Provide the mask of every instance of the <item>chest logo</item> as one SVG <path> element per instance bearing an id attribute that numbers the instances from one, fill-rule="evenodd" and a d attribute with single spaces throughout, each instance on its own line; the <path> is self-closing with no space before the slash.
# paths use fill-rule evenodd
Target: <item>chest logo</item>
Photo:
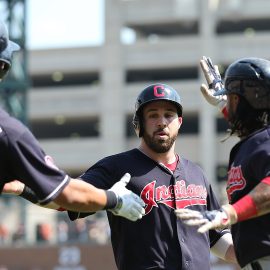
<path id="1" fill-rule="evenodd" d="M 190 184 L 186 186 L 186 182 L 183 180 L 179 180 L 174 185 L 166 186 L 164 185 L 156 187 L 156 181 L 151 182 L 144 187 L 140 195 L 140 196 L 146 205 L 145 210 L 145 214 L 148 214 L 154 207 L 158 207 L 158 204 L 162 203 L 174 209 L 184 208 L 188 206 L 195 205 L 206 205 L 207 192 L 205 187 L 201 185 Z"/>
<path id="2" fill-rule="evenodd" d="M 237 191 L 240 190 L 244 189 L 246 185 L 246 181 L 242 173 L 241 166 L 237 166 L 235 167 L 231 167 L 231 168 L 228 174 L 227 188 L 226 188 L 229 201 L 231 201 L 232 194 Z"/>

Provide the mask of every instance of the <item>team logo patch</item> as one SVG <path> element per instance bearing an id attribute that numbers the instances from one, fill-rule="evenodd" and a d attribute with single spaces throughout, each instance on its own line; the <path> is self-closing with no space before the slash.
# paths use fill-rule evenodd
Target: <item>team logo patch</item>
<path id="1" fill-rule="evenodd" d="M 226 188 L 229 201 L 231 201 L 232 194 L 237 191 L 244 189 L 246 185 L 246 181 L 242 173 L 241 166 L 240 164 L 240 166 L 232 167 L 231 168 L 228 174 L 227 188 Z"/>
<path id="2" fill-rule="evenodd" d="M 58 170 L 60 169 L 56 166 L 52 157 L 48 155 L 46 155 L 44 159 L 46 164 L 50 167 L 55 169 Z"/>
<path id="3" fill-rule="evenodd" d="M 205 187 L 200 185 L 191 184 L 187 186 L 185 180 L 177 181 L 175 185 L 166 186 L 164 185 L 156 187 L 156 181 L 151 182 L 144 187 L 140 195 L 140 196 L 146 205 L 145 210 L 145 215 L 149 213 L 154 207 L 158 207 L 158 204 L 162 203 L 173 209 L 180 208 L 184 208 L 188 206 L 195 205 L 206 205 L 207 192 Z"/>

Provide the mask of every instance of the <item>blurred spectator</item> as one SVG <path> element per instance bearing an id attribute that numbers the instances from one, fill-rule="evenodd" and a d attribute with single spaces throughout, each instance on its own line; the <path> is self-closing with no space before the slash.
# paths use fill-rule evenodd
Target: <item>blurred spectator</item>
<path id="1" fill-rule="evenodd" d="M 68 223 L 64 220 L 60 220 L 57 225 L 57 233 L 58 241 L 59 243 L 63 243 L 67 241 L 68 241 L 69 233 L 69 228 Z"/>
<path id="2" fill-rule="evenodd" d="M 108 243 L 110 235 L 110 231 L 107 220 L 103 218 L 98 218 L 100 219 L 93 220 L 89 228 L 89 237 L 91 241 L 97 244 L 104 244 Z"/>
<path id="3" fill-rule="evenodd" d="M 69 238 L 70 241 L 73 241 L 86 242 L 89 240 L 88 235 L 88 230 L 87 226 L 86 219 L 79 219 L 75 221 L 70 223 Z"/>
<path id="4" fill-rule="evenodd" d="M 50 224 L 46 223 L 42 223 L 37 225 L 37 238 L 36 238 L 38 242 L 49 242 L 51 240 L 52 234 L 52 229 Z"/>
<path id="5" fill-rule="evenodd" d="M 12 239 L 13 243 L 18 244 L 23 244 L 23 243 L 25 239 L 25 229 L 24 224 L 20 223 L 15 231 L 12 236 Z"/>
<path id="6" fill-rule="evenodd" d="M 75 223 L 76 230 L 77 234 L 77 238 L 79 242 L 87 242 L 89 239 L 88 232 L 88 228 L 86 219 L 79 219 L 74 221 Z"/>
<path id="7" fill-rule="evenodd" d="M 0 244 L 4 244 L 7 243 L 9 232 L 7 228 L 4 224 L 0 224 Z"/>

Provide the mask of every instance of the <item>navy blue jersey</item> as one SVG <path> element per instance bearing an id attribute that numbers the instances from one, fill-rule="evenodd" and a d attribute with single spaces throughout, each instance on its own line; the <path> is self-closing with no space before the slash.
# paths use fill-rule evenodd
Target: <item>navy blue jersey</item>
<path id="1" fill-rule="evenodd" d="M 254 133 L 234 146 L 230 154 L 227 188 L 227 192 L 230 203 L 234 203 L 247 194 L 266 177 L 270 175 L 270 126 Z M 259 258 L 270 255 L 270 213 L 256 218 L 247 220 L 236 224 L 232 226 L 232 234 L 236 252 L 237 258 L 241 267 Z"/>
<path id="2" fill-rule="evenodd" d="M 186 226 L 175 216 L 174 209 L 181 207 L 189 207 L 197 211 L 219 209 L 218 203 L 209 184 L 205 178 L 201 169 L 192 162 L 180 157 L 174 174 L 164 166 L 149 158 L 137 149 L 134 149 L 126 152 L 104 158 L 86 171 L 81 177 L 85 181 L 99 188 L 108 189 L 115 183 L 128 171 L 132 176 L 127 188 L 142 197 L 146 205 L 145 210 L 146 214 L 141 220 L 134 222 L 107 212 L 111 230 L 111 239 L 116 263 L 119 270 L 154 270 L 161 269 L 172 270 L 181 269 L 210 270 L 209 249 L 228 230 L 218 231 L 212 231 L 208 234 L 198 234 L 195 227 Z"/>
<path id="3" fill-rule="evenodd" d="M 46 204 L 55 198 L 69 182 L 69 177 L 55 166 L 51 157 L 46 155 L 40 147 L 39 144 L 30 131 L 21 122 L 14 118 L 9 116 L 6 112 L 0 109 L 0 188 L 1 192 L 4 184 L 16 179 L 22 182 L 32 189 L 39 199 L 41 204 Z"/>

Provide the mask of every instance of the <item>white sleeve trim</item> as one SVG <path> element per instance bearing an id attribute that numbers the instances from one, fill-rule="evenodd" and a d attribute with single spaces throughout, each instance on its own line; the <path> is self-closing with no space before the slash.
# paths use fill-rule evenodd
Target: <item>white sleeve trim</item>
<path id="1" fill-rule="evenodd" d="M 54 192 L 52 192 L 45 198 L 41 200 L 38 201 L 40 202 L 38 203 L 43 204 L 47 202 L 51 200 L 49 199 L 54 196 L 66 183 L 69 179 L 69 177 L 67 174 L 64 179 L 57 188 L 52 191 Z"/>

